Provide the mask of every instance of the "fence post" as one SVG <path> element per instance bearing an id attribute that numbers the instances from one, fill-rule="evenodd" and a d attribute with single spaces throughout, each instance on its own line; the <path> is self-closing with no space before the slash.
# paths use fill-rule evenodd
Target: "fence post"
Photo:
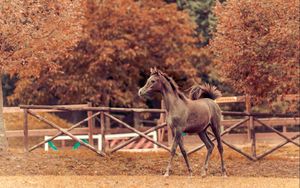
<path id="1" fill-rule="evenodd" d="M 66 147 L 66 143 L 65 140 L 61 140 L 61 147 L 64 148 Z"/>
<path id="2" fill-rule="evenodd" d="M 252 155 L 255 159 L 256 157 L 256 141 L 255 128 L 253 116 L 250 116 L 249 124 L 250 124 L 251 140 L 251 147 Z"/>
<path id="3" fill-rule="evenodd" d="M 88 131 L 89 129 L 88 133 L 89 139 L 89 144 L 92 146 L 94 146 L 93 138 L 93 134 L 94 122 L 95 124 L 94 118 L 90 119 L 88 121 Z M 90 117 L 94 114 L 93 113 L 92 111 L 88 111 L 87 113 L 88 117 Z M 88 107 L 92 107 L 92 103 L 90 102 L 88 102 Z"/>
<path id="4" fill-rule="evenodd" d="M 24 109 L 24 130 L 23 128 L 24 132 L 24 146 L 25 152 L 29 152 L 28 136 L 28 110 L 26 109 Z"/>
<path id="5" fill-rule="evenodd" d="M 251 97 L 248 95 L 246 95 L 245 98 L 246 111 L 247 113 L 251 113 Z M 251 124 L 249 120 L 249 123 L 247 125 L 247 138 L 249 142 L 251 139 Z"/>
<path id="6" fill-rule="evenodd" d="M 105 122 L 106 128 L 110 129 L 111 127 L 111 123 L 110 118 L 105 116 Z M 110 114 L 110 113 L 108 110 L 106 113 Z"/>
<path id="7" fill-rule="evenodd" d="M 106 128 L 105 123 L 105 118 L 109 118 L 107 117 L 105 117 L 103 110 L 100 115 L 101 125 L 101 132 L 102 138 L 101 136 L 102 140 L 102 144 L 101 148 L 102 152 L 106 153 L 105 152 L 105 144 L 106 146 L 105 139 Z"/>
<path id="8" fill-rule="evenodd" d="M 283 128 L 282 132 L 285 134 L 287 133 L 287 125 L 284 125 L 282 126 Z"/>
<path id="9" fill-rule="evenodd" d="M 224 132 L 224 126 L 221 122 L 220 131 L 221 133 Z M 221 117 L 221 121 L 225 120 L 224 119 L 224 115 L 222 113 Z"/>
<path id="10" fill-rule="evenodd" d="M 140 114 L 137 112 L 133 112 L 133 117 L 134 127 L 137 128 L 141 127 Z"/>

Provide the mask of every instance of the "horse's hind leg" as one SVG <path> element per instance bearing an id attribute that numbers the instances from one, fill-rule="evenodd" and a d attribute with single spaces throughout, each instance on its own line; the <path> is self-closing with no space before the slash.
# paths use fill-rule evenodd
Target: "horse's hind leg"
<path id="1" fill-rule="evenodd" d="M 208 168 L 208 163 L 214 147 L 214 144 L 213 143 L 207 135 L 206 131 L 206 130 L 199 133 L 198 134 L 200 138 L 203 142 L 205 145 L 207 149 L 207 153 L 204 166 L 201 173 L 201 176 L 206 176 L 206 175 Z"/>
<path id="2" fill-rule="evenodd" d="M 216 120 L 211 121 L 213 122 L 211 126 L 213 132 L 216 138 L 218 145 L 218 149 L 221 159 L 221 166 L 222 174 L 223 176 L 227 176 L 226 173 L 225 165 L 224 164 L 223 153 L 223 149 L 220 133 L 219 126 L 220 128 L 220 121 Z"/>
<path id="3" fill-rule="evenodd" d="M 183 141 L 181 135 L 179 138 L 179 145 L 180 149 L 185 161 L 187 167 L 190 175 L 192 176 L 192 171 L 190 167 L 187 154 L 183 144 Z"/>

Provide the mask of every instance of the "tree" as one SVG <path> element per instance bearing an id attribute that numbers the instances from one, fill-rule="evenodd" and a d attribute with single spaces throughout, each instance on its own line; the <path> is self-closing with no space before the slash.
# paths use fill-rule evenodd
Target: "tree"
<path id="1" fill-rule="evenodd" d="M 73 2 L 69 0 L 64 0 L 60 1 L 56 0 L 52 1 L 43 0 L 38 2 L 33 0 L 25 1 L 17 0 L 13 1 L 1 0 L 0 5 L 0 70 L 1 72 L 0 77 L 2 78 L 3 73 L 18 74 L 19 80 L 17 87 L 39 77 L 40 71 L 46 67 L 54 71 L 58 67 L 51 59 L 65 53 L 68 46 L 73 45 L 80 33 L 81 29 L 81 25 L 76 23 L 80 21 L 80 9 L 81 5 L 80 1 Z M 2 86 L 0 92 L 0 150 L 7 150 L 7 143 L 5 135 L 5 130 L 3 122 L 3 116 L 2 111 L 3 105 Z"/>
<path id="2" fill-rule="evenodd" d="M 211 38 L 216 26 L 216 19 L 214 13 L 213 15 L 213 10 L 212 10 L 216 3 L 216 0 L 166 0 L 166 2 L 171 3 L 177 3 L 178 9 L 188 11 L 189 14 L 192 20 L 197 24 L 196 31 L 198 34 L 202 39 L 202 40 L 198 42 L 199 47 L 206 46 Z M 220 2 L 224 2 L 224 0 L 219 0 Z"/>
<path id="3" fill-rule="evenodd" d="M 181 10 L 189 13 L 191 20 L 197 24 L 195 30 L 197 34 L 197 38 L 198 37 L 202 39 L 197 42 L 197 46 L 201 49 L 202 54 L 199 57 L 199 61 L 194 64 L 194 66 L 197 71 L 197 77 L 204 81 L 204 82 L 212 84 L 216 86 L 221 90 L 223 94 L 230 93 L 231 95 L 234 93 L 230 86 L 219 81 L 218 75 L 217 75 L 213 65 L 214 58 L 212 54 L 207 47 L 211 39 L 216 26 L 216 18 L 213 12 L 213 8 L 216 4 L 216 0 L 164 0 L 168 3 L 176 3 L 179 10 Z M 224 0 L 219 0 L 219 2 L 224 2 Z"/>
<path id="4" fill-rule="evenodd" d="M 98 105 L 129 106 L 141 104 L 143 103 L 137 95 L 138 88 L 149 73 L 149 68 L 155 66 L 166 70 L 178 80 L 182 80 L 192 78 L 196 73 L 193 63 L 198 62 L 201 51 L 195 46 L 198 40 L 195 36 L 195 26 L 190 20 L 188 14 L 178 11 L 175 4 L 167 4 L 160 0 L 148 1 L 118 0 L 106 1 L 98 3 L 95 1 L 87 1 L 85 16 L 85 22 L 83 23 L 84 33 L 82 38 L 67 57 L 63 56 L 58 58 L 56 61 L 60 66 L 59 70 L 55 72 L 44 69 L 40 75 L 41 78 L 45 77 L 50 79 L 40 79 L 27 85 L 20 90 L 17 89 L 14 97 L 19 100 L 29 103 L 79 103 L 90 101 Z M 35 86 L 39 86 L 37 90 Z"/>
<path id="5" fill-rule="evenodd" d="M 8 147 L 8 144 L 5 131 L 3 116 L 3 102 L 2 87 L 0 87 L 0 103 L 1 101 L 0 108 L 0 151 L 6 151 Z"/>
<path id="6" fill-rule="evenodd" d="M 212 36 L 212 34 L 216 24 L 215 20 L 215 16 L 213 14 L 212 9 L 215 4 L 215 0 L 207 0 L 203 1 L 195 0 L 187 0 L 185 4 L 183 4 L 183 8 L 187 9 L 188 10 L 190 15 L 197 25 L 196 31 L 203 39 L 199 44 L 200 46 L 204 46 L 208 44 Z"/>
<path id="7" fill-rule="evenodd" d="M 266 100 L 273 101 L 280 95 L 297 93 L 299 88 L 299 50 L 300 46 L 299 37 L 299 0 L 294 0 L 287 2 L 283 0 L 264 1 L 258 0 L 228 0 L 224 5 L 218 4 L 215 10 L 218 19 L 217 30 L 211 43 L 210 48 L 214 52 L 216 59 L 216 68 L 223 80 L 229 83 L 237 92 L 253 96 L 256 102 L 261 102 Z"/>

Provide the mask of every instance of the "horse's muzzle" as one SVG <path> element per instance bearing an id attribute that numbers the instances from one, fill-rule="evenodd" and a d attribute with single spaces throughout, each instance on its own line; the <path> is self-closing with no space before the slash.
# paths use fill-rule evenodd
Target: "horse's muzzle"
<path id="1" fill-rule="evenodd" d="M 140 90 L 139 88 L 138 95 L 140 97 L 142 97 L 144 93 L 143 90 L 143 88 L 141 88 Z"/>
<path id="2" fill-rule="evenodd" d="M 140 88 L 138 92 L 138 96 L 141 97 L 148 99 L 151 98 L 151 97 L 153 93 L 151 90 L 150 92 L 148 88 L 141 87 L 143 88 Z"/>

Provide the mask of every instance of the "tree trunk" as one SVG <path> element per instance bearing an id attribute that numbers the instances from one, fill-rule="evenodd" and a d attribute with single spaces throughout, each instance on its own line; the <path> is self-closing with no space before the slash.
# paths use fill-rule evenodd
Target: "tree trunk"
<path id="1" fill-rule="evenodd" d="M 5 129 L 3 115 L 3 99 L 2 82 L 2 74 L 0 74 L 0 84 L 1 82 L 0 91 L 0 152 L 3 151 L 7 151 L 8 147 L 8 145 Z"/>

